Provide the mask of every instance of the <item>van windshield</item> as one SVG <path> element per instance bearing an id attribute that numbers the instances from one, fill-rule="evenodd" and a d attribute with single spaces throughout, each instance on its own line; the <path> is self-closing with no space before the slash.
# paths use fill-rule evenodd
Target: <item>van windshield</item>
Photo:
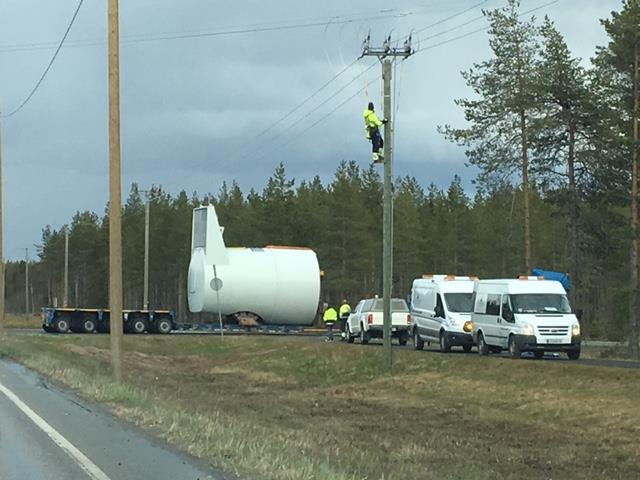
<path id="1" fill-rule="evenodd" d="M 559 313 L 566 314 L 571 313 L 571 308 L 566 295 L 560 294 L 510 294 L 511 303 L 514 313 L 533 313 L 542 314 L 546 313 L 550 314 Z"/>
<path id="2" fill-rule="evenodd" d="M 408 312 L 409 310 L 405 300 L 401 299 L 391 299 L 391 312 Z M 373 305 L 371 311 L 383 311 L 383 300 L 384 299 L 380 298 L 375 300 Z"/>
<path id="3" fill-rule="evenodd" d="M 450 312 L 459 313 L 468 313 L 472 312 L 473 307 L 472 302 L 472 293 L 446 293 L 444 295 L 447 308 Z"/>

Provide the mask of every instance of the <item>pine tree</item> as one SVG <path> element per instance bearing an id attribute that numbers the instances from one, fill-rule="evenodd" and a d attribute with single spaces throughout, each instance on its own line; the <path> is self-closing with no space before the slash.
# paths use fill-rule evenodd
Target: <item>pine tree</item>
<path id="1" fill-rule="evenodd" d="M 639 250 L 638 227 L 638 153 L 640 146 L 638 135 L 638 119 L 640 112 L 640 0 L 624 0 L 621 12 L 612 12 L 612 18 L 601 21 L 610 39 L 608 46 L 598 51 L 600 72 L 610 70 L 606 75 L 610 78 L 616 80 L 621 89 L 618 96 L 613 98 L 609 109 L 617 112 L 622 122 L 609 125 L 607 130 L 617 135 L 612 142 L 621 144 L 626 152 L 627 163 L 631 182 L 630 242 L 629 283 L 629 352 L 635 359 L 640 357 L 638 341 L 640 298 L 638 287 Z"/>
<path id="2" fill-rule="evenodd" d="M 480 99 L 460 99 L 455 103 L 462 107 L 470 127 L 465 129 L 457 129 L 447 126 L 442 130 L 450 140 L 467 147 L 466 153 L 470 163 L 480 168 L 480 181 L 487 184 L 498 185 L 520 172 L 523 197 L 525 267 L 529 272 L 532 266 L 532 247 L 529 204 L 530 174 L 529 157 L 532 123 L 537 114 L 535 87 L 536 60 L 539 48 L 537 41 L 538 31 L 533 19 L 521 21 L 518 14 L 519 0 L 508 0 L 508 6 L 484 13 L 490 22 L 490 44 L 494 57 L 476 65 L 462 76 Z"/>

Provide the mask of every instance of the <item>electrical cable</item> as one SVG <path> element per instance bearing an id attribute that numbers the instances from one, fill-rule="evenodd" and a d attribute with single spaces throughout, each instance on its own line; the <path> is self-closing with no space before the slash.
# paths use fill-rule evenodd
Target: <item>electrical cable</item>
<path id="1" fill-rule="evenodd" d="M 448 21 L 463 15 L 468 12 L 488 2 L 490 0 L 483 0 L 466 9 L 436 22 L 427 26 L 417 30 L 413 33 L 417 34 L 426 30 L 442 24 Z"/>
<path id="2" fill-rule="evenodd" d="M 79 0 L 77 7 L 65 32 L 59 43 L 57 48 L 48 64 L 40 78 L 24 101 L 14 110 L 2 117 L 4 118 L 8 118 L 19 112 L 30 100 L 34 95 L 42 83 L 51 68 L 59 53 L 74 23 L 83 4 L 84 0 Z"/>
<path id="3" fill-rule="evenodd" d="M 299 138 L 307 132 L 319 124 L 365 90 L 365 88 L 379 80 L 382 76 L 378 76 L 364 87 L 358 90 L 355 94 L 348 98 L 326 114 L 326 115 L 285 142 L 277 146 L 265 154 L 259 157 L 258 159 L 264 158 L 270 155 L 276 151 L 288 145 Z M 438 43 L 429 45 L 418 50 L 415 53 L 432 49 L 470 36 L 489 29 L 491 27 L 485 27 L 443 41 Z M 560 2 L 560 0 L 554 0 L 549 2 L 528 10 L 518 16 L 521 17 L 550 6 Z M 470 22 L 466 22 L 458 27 L 463 26 Z M 335 96 L 335 95 L 323 103 L 324 104 Z M 301 119 L 292 126 L 295 126 Z"/>
<path id="4" fill-rule="evenodd" d="M 248 142 L 244 142 L 241 147 L 229 154 L 231 157 L 235 157 L 238 153 L 254 143 L 301 108 L 314 98 L 328 86 L 342 75 L 358 62 L 358 58 L 337 73 L 309 96 L 290 110 L 284 115 L 254 136 Z"/>
<path id="5" fill-rule="evenodd" d="M 372 64 L 361 73 L 356 76 L 346 84 L 311 110 L 270 139 L 273 141 L 283 136 L 298 124 L 310 116 L 326 104 L 345 90 L 370 70 L 376 65 Z M 239 159 L 242 160 L 253 155 L 257 152 L 254 150 L 247 153 Z M 365 90 L 368 84 L 361 90 Z"/>

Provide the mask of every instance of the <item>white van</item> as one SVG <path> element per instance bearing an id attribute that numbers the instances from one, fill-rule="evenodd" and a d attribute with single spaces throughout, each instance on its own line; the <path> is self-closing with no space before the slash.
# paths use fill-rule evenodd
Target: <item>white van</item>
<path id="1" fill-rule="evenodd" d="M 411 293 L 411 313 L 412 323 L 411 332 L 414 349 L 419 350 L 423 349 L 425 341 L 438 341 L 442 352 L 450 352 L 452 346 L 461 346 L 465 352 L 469 352 L 473 345 L 471 320 L 472 304 L 472 297 L 475 278 L 449 275 L 426 275 L 422 278 L 414 280 Z"/>
<path id="2" fill-rule="evenodd" d="M 566 352 L 570 360 L 576 360 L 580 357 L 581 346 L 580 325 L 577 318 L 572 312 L 565 290 L 559 282 L 546 280 L 541 277 L 520 277 L 519 279 L 483 280 L 476 282 L 473 297 L 474 309 L 472 314 L 473 334 L 480 355 L 487 355 L 489 351 L 496 352 L 508 349 L 510 356 L 514 358 L 520 357 L 521 352 L 533 352 L 536 358 L 541 358 L 545 352 Z"/>

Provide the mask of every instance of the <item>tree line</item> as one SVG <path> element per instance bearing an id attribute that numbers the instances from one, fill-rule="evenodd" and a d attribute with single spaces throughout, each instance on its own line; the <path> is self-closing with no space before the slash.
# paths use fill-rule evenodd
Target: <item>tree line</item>
<path id="1" fill-rule="evenodd" d="M 563 37 L 550 19 L 522 18 L 518 0 L 509 0 L 507 7 L 484 12 L 490 26 L 489 35 L 492 57 L 462 73 L 474 97 L 455 101 L 465 114 L 465 126 L 440 126 L 441 134 L 465 148 L 469 163 L 479 169 L 475 194 L 469 196 L 456 175 L 447 188 L 421 184 L 412 176 L 395 179 L 394 231 L 394 294 L 405 297 L 413 279 L 429 272 L 472 274 L 483 277 L 512 276 L 530 272 L 533 266 L 569 272 L 572 280 L 571 298 L 575 307 L 584 310 L 584 329 L 588 335 L 630 339 L 631 352 L 637 354 L 638 320 L 637 133 L 640 0 L 624 0 L 620 11 L 601 21 L 610 41 L 596 50 L 588 67 L 572 55 Z M 174 196 L 156 186 L 148 193 L 151 206 L 150 295 L 152 306 L 174 308 L 187 319 L 185 285 L 190 252 L 191 208 L 210 202 L 216 206 L 228 246 L 297 245 L 314 248 L 324 271 L 323 296 L 334 304 L 345 296 L 352 302 L 381 290 L 381 178 L 375 167 L 362 168 L 354 161 L 341 161 L 329 183 L 323 183 L 319 177 L 298 181 L 287 177 L 285 167 L 280 163 L 262 191 L 243 192 L 235 182 L 223 185 L 218 193 L 201 195 L 182 192 Z M 105 215 L 80 211 L 62 229 L 44 228 L 38 261 L 31 265 L 34 307 L 62 299 L 64 229 L 68 229 L 70 242 L 70 302 L 82 306 L 107 306 L 107 253 L 108 223 Z M 144 233 L 144 198 L 135 184 L 123 209 L 125 306 L 132 308 L 141 307 Z M 24 262 L 7 264 L 7 308 L 18 311 L 24 308 Z"/>

